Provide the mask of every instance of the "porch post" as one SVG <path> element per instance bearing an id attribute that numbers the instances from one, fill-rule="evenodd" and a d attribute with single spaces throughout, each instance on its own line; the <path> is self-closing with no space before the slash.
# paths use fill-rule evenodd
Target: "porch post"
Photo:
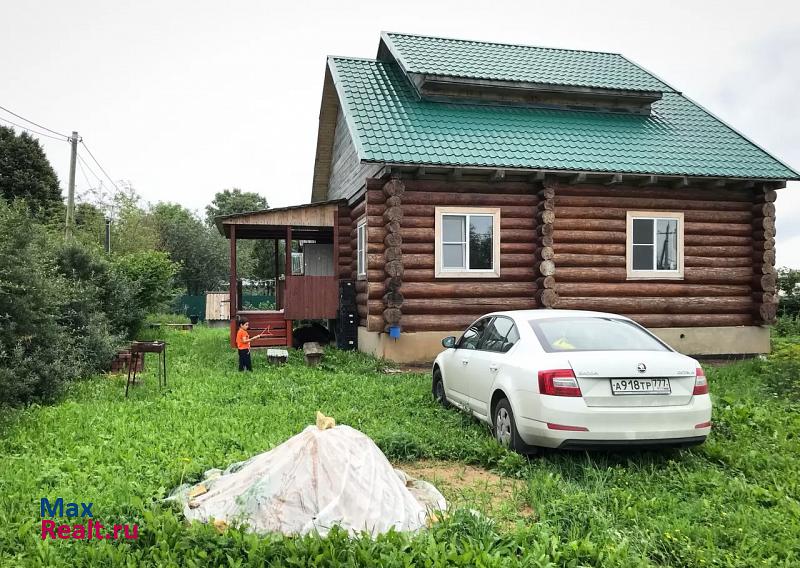
<path id="1" fill-rule="evenodd" d="M 286 299 L 290 297 L 289 291 L 290 281 L 292 273 L 292 227 L 287 225 L 286 238 L 285 269 L 284 304 L 284 309 L 286 309 Z M 292 328 L 292 320 L 286 320 L 286 331 L 287 345 L 290 349 L 293 345 Z"/>
<path id="2" fill-rule="evenodd" d="M 340 276 L 339 271 L 339 212 L 340 206 L 338 206 L 334 212 L 333 225 L 333 264 L 334 276 L 337 284 Z"/>
<path id="3" fill-rule="evenodd" d="M 275 302 L 275 306 L 276 310 L 280 310 L 282 307 L 281 300 L 279 296 L 279 239 L 275 237 L 274 242 L 274 284 Z"/>
<path id="4" fill-rule="evenodd" d="M 230 332 L 230 337 L 231 345 L 235 346 L 236 321 L 238 301 L 237 294 L 237 263 L 236 224 L 230 224 L 230 277 L 229 300 Z"/>

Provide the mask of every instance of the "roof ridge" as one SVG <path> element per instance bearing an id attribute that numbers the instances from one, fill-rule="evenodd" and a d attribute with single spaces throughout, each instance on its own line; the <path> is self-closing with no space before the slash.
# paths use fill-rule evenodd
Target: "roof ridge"
<path id="1" fill-rule="evenodd" d="M 482 40 L 477 40 L 422 34 L 417 34 L 398 32 L 382 31 L 380 35 L 393 36 L 400 36 L 433 39 L 438 39 L 448 41 L 453 41 L 463 43 L 468 43 L 488 45 L 494 45 L 510 47 L 515 47 L 553 51 L 557 51 L 587 53 L 609 55 L 624 57 L 621 53 L 609 51 L 604 51 L 581 49 L 554 47 L 505 42 L 498 42 Z"/>
<path id="2" fill-rule="evenodd" d="M 652 72 L 639 63 L 624 55 L 620 53 L 620 56 L 632 65 L 636 67 L 656 80 L 661 83 L 665 86 L 672 92 L 681 95 L 683 95 L 682 91 L 678 90 L 669 83 L 663 79 L 658 75 Z"/>

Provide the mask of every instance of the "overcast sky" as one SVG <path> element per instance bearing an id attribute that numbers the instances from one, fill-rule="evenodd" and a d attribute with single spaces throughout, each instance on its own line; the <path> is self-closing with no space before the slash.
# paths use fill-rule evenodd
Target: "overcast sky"
<path id="1" fill-rule="evenodd" d="M 234 187 L 263 194 L 272 206 L 306 203 L 310 197 L 317 127 L 326 54 L 375 57 L 380 30 L 623 53 L 695 100 L 795 169 L 800 166 L 800 3 L 789 1 L 575 1 L 433 0 L 373 1 L 311 0 L 293 2 L 180 0 L 95 1 L 42 1 L 0 0 L 0 105 L 59 132 L 77 131 L 114 180 L 128 180 L 147 201 L 171 200 L 201 211 L 219 189 Z M 800 266 L 800 182 L 778 192 L 778 265 Z M 68 144 L 42 138 L 48 155 L 66 188 Z M 89 187 L 80 170 L 76 179 L 79 193 Z M 17 120 L 0 110 L 0 118 Z"/>

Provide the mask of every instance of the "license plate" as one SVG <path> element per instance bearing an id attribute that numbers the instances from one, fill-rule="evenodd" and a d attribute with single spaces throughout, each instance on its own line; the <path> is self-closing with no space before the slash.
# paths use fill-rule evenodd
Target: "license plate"
<path id="1" fill-rule="evenodd" d="M 613 395 L 642 394 L 671 394 L 671 386 L 668 378 L 651 378 L 649 379 L 611 379 L 611 389 Z"/>

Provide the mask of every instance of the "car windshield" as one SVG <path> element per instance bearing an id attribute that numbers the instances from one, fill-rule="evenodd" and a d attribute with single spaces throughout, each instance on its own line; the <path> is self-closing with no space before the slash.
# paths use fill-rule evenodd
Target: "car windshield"
<path id="1" fill-rule="evenodd" d="M 529 324 L 537 336 L 544 350 L 548 352 L 599 351 L 668 351 L 667 346 L 632 322 L 620 319 L 597 317 L 566 317 L 530 320 Z"/>

